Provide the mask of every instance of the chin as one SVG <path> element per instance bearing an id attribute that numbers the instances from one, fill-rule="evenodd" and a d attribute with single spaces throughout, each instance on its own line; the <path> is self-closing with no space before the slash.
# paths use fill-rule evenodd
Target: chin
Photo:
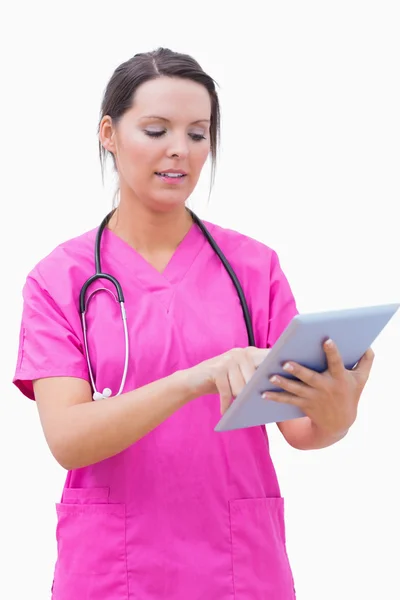
<path id="1" fill-rule="evenodd" d="M 171 194 L 166 194 L 154 196 L 149 199 L 149 203 L 155 210 L 165 212 L 177 209 L 177 208 L 184 207 L 188 198 L 189 198 L 189 194 L 178 193 L 173 194 L 169 193 Z"/>

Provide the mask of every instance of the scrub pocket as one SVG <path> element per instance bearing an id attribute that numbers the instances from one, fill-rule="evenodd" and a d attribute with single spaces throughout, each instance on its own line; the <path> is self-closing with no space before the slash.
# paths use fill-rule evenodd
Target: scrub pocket
<path id="1" fill-rule="evenodd" d="M 109 504 L 109 488 L 72 488 L 64 490 L 62 502 L 56 505 L 57 515 L 57 524 L 56 535 L 58 552 L 51 600 L 109 600 L 128 600 L 127 566 L 126 555 L 126 515 L 125 504 Z"/>
<path id="2" fill-rule="evenodd" d="M 295 600 L 295 593 L 293 579 L 286 549 L 284 514 L 284 498 L 271 498 L 241 499 L 230 501 L 230 517 L 234 590 L 234 600 Z"/>

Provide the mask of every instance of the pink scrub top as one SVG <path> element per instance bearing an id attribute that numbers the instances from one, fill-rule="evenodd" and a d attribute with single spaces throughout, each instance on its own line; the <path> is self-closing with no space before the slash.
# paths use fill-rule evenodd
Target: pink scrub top
<path id="1" fill-rule="evenodd" d="M 218 395 L 209 395 L 193 400 L 136 443 L 112 458 L 68 472 L 60 503 L 56 503 L 57 519 L 57 551 L 52 600 L 291 600 L 296 597 L 285 542 L 284 505 L 270 453 L 266 429 L 262 426 L 227 432 L 213 431 L 221 415 Z M 193 225 L 162 274 L 110 230 L 104 230 L 102 246 L 102 269 L 118 278 L 124 290 L 130 342 L 130 358 L 125 393 L 237 347 L 247 347 L 248 338 L 240 302 L 229 275 L 197 225 Z M 89 380 L 78 305 L 80 287 L 94 272 L 95 229 L 57 247 L 30 272 L 24 287 L 24 303 L 15 384 L 29 398 L 34 399 L 32 380 L 65 375 Z M 297 311 L 295 301 L 275 251 L 261 243 L 236 232 L 206 223 L 239 278 L 248 302 L 258 348 L 271 347 Z M 108 387 L 116 394 L 120 385 L 124 361 L 124 337 L 119 305 L 104 291 L 92 296 L 87 314 L 89 347 L 97 389 Z M 113 289 L 107 280 L 93 285 Z"/>

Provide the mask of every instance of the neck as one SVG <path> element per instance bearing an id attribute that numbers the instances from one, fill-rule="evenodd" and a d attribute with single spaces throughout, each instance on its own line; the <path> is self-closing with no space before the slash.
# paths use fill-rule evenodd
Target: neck
<path id="1" fill-rule="evenodd" d="M 148 255 L 166 251 L 174 251 L 189 231 L 193 223 L 192 217 L 183 205 L 167 211 L 157 211 L 139 203 L 127 202 L 121 197 L 120 204 L 111 218 L 108 226 L 113 232 L 139 252 Z"/>

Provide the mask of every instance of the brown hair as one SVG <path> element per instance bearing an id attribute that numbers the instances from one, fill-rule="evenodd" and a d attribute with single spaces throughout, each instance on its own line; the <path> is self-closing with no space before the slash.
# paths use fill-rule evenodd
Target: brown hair
<path id="1" fill-rule="evenodd" d="M 151 52 L 137 54 L 116 68 L 106 88 L 101 106 L 98 133 L 103 116 L 109 115 L 115 124 L 132 106 L 135 93 L 139 86 L 147 81 L 164 76 L 189 79 L 202 85 L 206 88 L 210 96 L 211 104 L 210 143 L 212 164 L 211 179 L 211 186 L 214 182 L 218 148 L 220 136 L 220 111 L 219 102 L 215 87 L 215 81 L 207 74 L 203 70 L 196 60 L 189 55 L 175 52 L 166 48 L 160 48 Z M 104 167 L 108 152 L 99 141 L 99 151 L 102 174 L 104 177 Z M 112 154 L 113 161 L 115 167 L 115 160 Z"/>

